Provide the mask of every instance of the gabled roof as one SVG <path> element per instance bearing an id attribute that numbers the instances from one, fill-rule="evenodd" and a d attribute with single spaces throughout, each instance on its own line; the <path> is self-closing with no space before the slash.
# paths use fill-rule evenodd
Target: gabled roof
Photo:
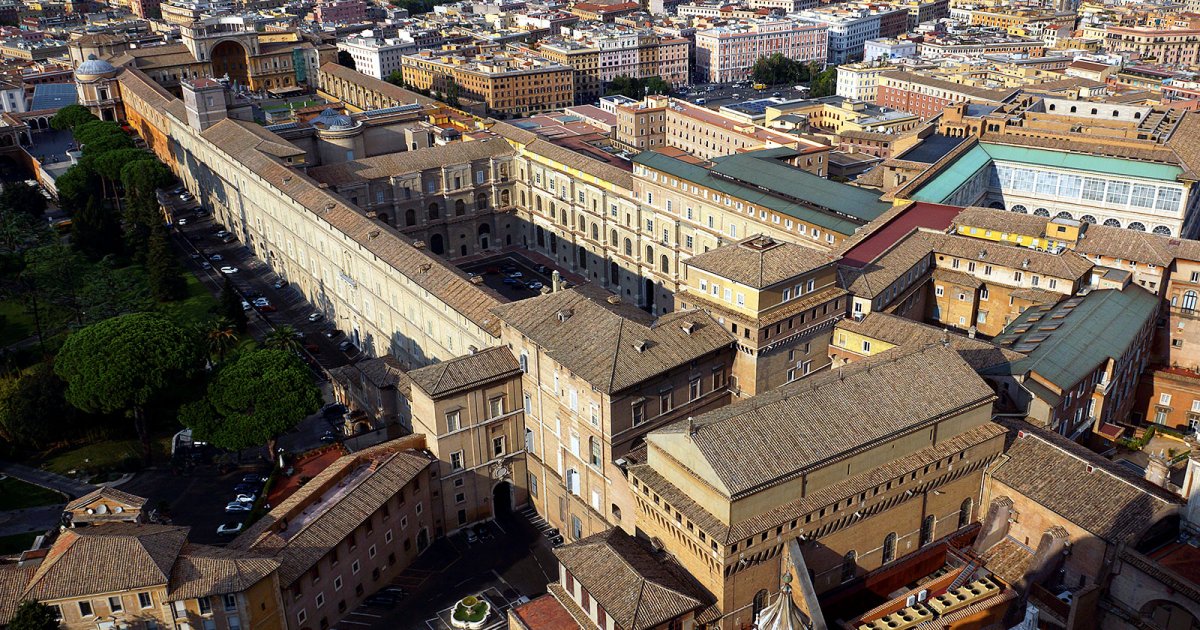
<path id="1" fill-rule="evenodd" d="M 752 288 L 762 289 L 836 262 L 837 258 L 824 251 L 789 242 L 782 242 L 763 235 L 756 235 L 735 243 L 722 246 L 687 259 L 686 263 L 689 267 L 703 270 Z"/>
<path id="2" fill-rule="evenodd" d="M 598 290 L 582 286 L 504 305 L 494 311 L 505 323 L 533 341 L 553 359 L 603 393 L 615 393 L 730 345 L 734 339 L 705 312 L 696 310 L 676 311 L 652 321 L 648 314 L 624 303 L 614 305 L 602 300 Z"/>
<path id="3" fill-rule="evenodd" d="M 666 556 L 655 557 L 645 541 L 628 535 L 618 527 L 557 548 L 554 553 L 566 569 L 583 587 L 620 629 L 627 630 L 648 630 L 706 605 L 696 589 L 684 580 L 685 571 Z"/>
<path id="4" fill-rule="evenodd" d="M 76 597 L 96 593 L 103 593 L 166 585 L 175 562 L 186 541 L 188 528 L 168 526 L 125 523 L 113 523 L 100 526 L 65 530 L 54 543 L 25 590 L 24 598 L 42 601 Z"/>
<path id="5" fill-rule="evenodd" d="M 110 487 L 103 486 L 89 493 L 70 502 L 66 505 L 65 510 L 70 511 L 84 508 L 96 500 L 103 499 L 119 503 L 135 508 L 142 508 L 148 500 Z"/>
<path id="6" fill-rule="evenodd" d="M 1023 354 L 996 345 L 984 340 L 951 333 L 946 330 L 891 314 L 876 311 L 868 314 L 861 320 L 845 319 L 838 322 L 837 328 L 859 334 L 898 346 L 919 347 L 946 340 L 955 351 L 976 371 L 1006 365 L 1023 358 Z"/>
<path id="7" fill-rule="evenodd" d="M 463 164 L 482 159 L 515 154 L 515 150 L 506 142 L 494 138 L 477 141 L 463 141 L 413 150 L 385 154 L 353 161 L 336 163 L 309 168 L 308 174 L 318 180 L 335 186 L 420 172 L 430 169 L 438 169 L 447 165 Z"/>
<path id="8" fill-rule="evenodd" d="M 169 600 L 194 599 L 213 595 L 243 592 L 278 569 L 280 563 L 273 559 L 248 555 L 241 551 L 202 545 L 186 544 L 171 573 L 167 596 Z"/>
<path id="9" fill-rule="evenodd" d="M 502 346 L 497 346 L 411 371 L 408 375 L 414 385 L 435 399 L 451 395 L 507 377 L 514 376 L 521 373 L 521 367 L 509 348 Z"/>
<path id="10" fill-rule="evenodd" d="M 647 441 L 689 465 L 694 473 L 719 492 L 736 499 L 789 480 L 887 440 L 919 430 L 939 420 L 991 402 L 995 393 L 954 350 L 939 343 L 917 348 L 897 348 L 849 364 L 841 368 L 790 383 L 754 397 L 654 431 L 647 436 Z"/>

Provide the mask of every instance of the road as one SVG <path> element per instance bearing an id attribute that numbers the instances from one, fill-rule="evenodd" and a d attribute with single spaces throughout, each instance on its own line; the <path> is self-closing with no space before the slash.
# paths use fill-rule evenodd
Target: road
<path id="1" fill-rule="evenodd" d="M 57 491 L 65 494 L 70 498 L 77 498 L 95 490 L 97 486 L 72 479 L 50 472 L 11 462 L 0 461 L 0 473 L 45 488 Z"/>

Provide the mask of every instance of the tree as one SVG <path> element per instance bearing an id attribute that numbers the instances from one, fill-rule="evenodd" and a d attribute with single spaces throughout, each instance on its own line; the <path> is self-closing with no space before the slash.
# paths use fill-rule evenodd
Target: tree
<path id="1" fill-rule="evenodd" d="M 71 242 L 73 246 L 91 260 L 98 260 L 108 255 L 120 255 L 123 251 L 121 225 L 116 212 L 107 209 L 94 197 L 89 197 L 82 210 L 77 211 L 72 218 L 72 235 Z"/>
<path id="2" fill-rule="evenodd" d="M 233 322 L 225 318 L 213 322 L 201 331 L 204 343 L 210 356 L 216 355 L 218 363 L 223 361 L 227 353 L 237 345 L 239 338 L 238 332 Z"/>
<path id="3" fill-rule="evenodd" d="M 836 93 L 836 68 L 830 68 L 815 75 L 810 85 L 810 96 L 815 98 L 832 95 Z"/>
<path id="4" fill-rule="evenodd" d="M 55 243 L 31 250 L 26 255 L 26 266 L 21 275 L 22 280 L 30 290 L 38 292 L 40 300 L 43 304 L 52 304 L 64 310 L 70 319 L 78 325 L 83 326 L 83 314 L 86 309 L 80 298 L 80 290 L 90 270 L 86 262 L 80 254 L 68 246 L 61 243 Z"/>
<path id="5" fill-rule="evenodd" d="M 187 285 L 183 275 L 183 269 L 175 255 L 165 228 L 161 223 L 155 225 L 150 236 L 146 263 L 151 291 L 157 300 L 164 301 L 173 301 L 181 299 L 187 295 Z"/>
<path id="6" fill-rule="evenodd" d="M 643 85 L 644 91 L 645 93 L 654 95 L 661 94 L 669 94 L 671 90 L 670 84 L 658 76 L 653 76 L 644 80 Z"/>
<path id="7" fill-rule="evenodd" d="M 808 65 L 775 52 L 771 55 L 760 57 L 755 63 L 752 70 L 752 77 L 755 82 L 770 85 L 805 82 L 810 79 L 810 69 Z"/>
<path id="8" fill-rule="evenodd" d="M 51 607 L 35 600 L 24 600 L 14 611 L 7 627 L 10 630 L 58 630 L 61 626 Z"/>
<path id="9" fill-rule="evenodd" d="M 172 175 L 166 167 L 156 160 L 139 160 L 123 165 L 121 172 L 121 180 L 126 194 L 125 223 L 126 236 L 130 253 L 139 261 L 143 261 L 148 252 L 149 238 L 154 228 L 162 224 L 163 219 L 156 194 L 158 189 L 168 186 L 172 181 Z"/>
<path id="10" fill-rule="evenodd" d="M 356 65 L 355 61 L 350 53 L 344 50 L 339 50 L 337 57 L 337 64 L 353 70 L 356 70 Z"/>
<path id="11" fill-rule="evenodd" d="M 449 105 L 456 108 L 460 106 L 459 95 L 460 97 L 461 88 L 453 78 L 450 78 L 447 85 L 445 94 L 446 102 Z"/>
<path id="12" fill-rule="evenodd" d="M 62 108 L 51 118 L 50 124 L 53 129 L 60 130 L 64 130 L 73 129 L 84 123 L 99 120 L 92 112 L 82 105 L 74 104 Z"/>
<path id="13" fill-rule="evenodd" d="M 203 363 L 203 355 L 193 335 L 161 313 L 133 313 L 105 320 L 76 331 L 67 338 L 55 361 L 54 370 L 68 384 L 65 393 L 67 401 L 80 410 L 91 413 L 108 413 L 124 412 L 133 419 L 135 429 L 143 444 L 145 459 L 150 459 L 150 444 L 145 412 L 147 406 L 197 373 Z"/>
<path id="14" fill-rule="evenodd" d="M 406 87 L 406 83 L 404 80 L 402 72 L 399 70 L 394 70 L 384 79 L 389 83 L 402 87 Z"/>
<path id="15" fill-rule="evenodd" d="M 226 275 L 220 298 L 219 315 L 230 322 L 239 334 L 243 334 L 247 331 L 248 319 L 245 310 L 242 305 L 242 299 L 234 287 L 230 278 Z"/>
<path id="16" fill-rule="evenodd" d="M 298 332 L 293 326 L 284 324 L 275 328 L 264 336 L 263 345 L 268 348 L 298 352 L 303 347 L 298 337 Z"/>
<path id="17" fill-rule="evenodd" d="M 617 75 L 606 89 L 606 95 L 623 95 L 640 101 L 646 94 L 668 94 L 671 86 L 658 76 L 650 77 L 645 80 L 631 77 L 627 75 Z"/>
<path id="18" fill-rule="evenodd" d="M 0 192 L 0 207 L 10 212 L 22 212 L 40 219 L 44 214 L 47 207 L 47 198 L 43 195 L 39 186 L 22 182 L 10 182 L 5 184 Z"/>
<path id="19" fill-rule="evenodd" d="M 65 208 L 75 209 L 84 208 L 92 197 L 101 197 L 99 189 L 101 185 L 100 177 L 93 168 L 81 162 L 72 166 L 55 180 L 58 192 L 60 205 Z"/>
<path id="20" fill-rule="evenodd" d="M 314 384 L 311 373 L 299 357 L 286 350 L 264 349 L 241 354 L 234 362 L 222 367 L 209 386 L 207 399 L 183 406 L 180 412 L 180 421 L 193 430 L 193 435 L 224 449 L 236 451 L 264 443 L 272 453 L 276 437 L 294 427 L 303 419 L 320 409 L 323 401 L 319 388 Z"/>
<path id="21" fill-rule="evenodd" d="M 42 449 L 69 434 L 74 426 L 78 413 L 66 400 L 63 393 L 66 384 L 56 375 L 50 365 L 40 362 L 18 377 L 0 381 L 0 438 L 15 446 L 34 449 Z"/>

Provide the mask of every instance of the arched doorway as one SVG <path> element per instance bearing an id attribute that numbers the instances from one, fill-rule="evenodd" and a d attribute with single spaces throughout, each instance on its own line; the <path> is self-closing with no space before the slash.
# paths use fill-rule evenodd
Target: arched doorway
<path id="1" fill-rule="evenodd" d="M 429 543 L 428 536 L 428 532 L 426 529 L 422 528 L 417 536 L 417 547 L 418 551 L 423 551 L 427 547 Z"/>
<path id="2" fill-rule="evenodd" d="M 498 521 L 506 521 L 511 519 L 513 512 L 514 504 L 513 506 L 514 495 L 512 488 L 512 484 L 506 480 L 502 480 L 495 485 L 493 489 L 493 516 Z"/>
<path id="3" fill-rule="evenodd" d="M 433 253 L 440 255 L 444 253 L 444 242 L 443 237 L 439 234 L 433 234 L 430 239 L 430 248 Z"/>
<path id="4" fill-rule="evenodd" d="M 1140 612 L 1141 619 L 1151 622 L 1155 627 L 1171 630 L 1195 630 L 1200 629 L 1200 621 L 1185 608 L 1179 604 L 1165 600 L 1153 600 L 1143 606 Z"/>
<path id="5" fill-rule="evenodd" d="M 226 75 L 239 85 L 248 86 L 248 55 L 246 50 L 238 41 L 227 40 L 219 43 L 211 50 L 211 59 L 214 76 L 219 77 Z"/>
<path id="6" fill-rule="evenodd" d="M 485 223 L 478 226 L 478 232 L 479 246 L 481 250 L 485 250 L 489 249 L 490 241 L 490 224 Z"/>
<path id="7" fill-rule="evenodd" d="M 647 311 L 653 312 L 655 300 L 655 286 L 654 281 L 650 278 L 646 278 L 644 282 L 644 305 Z"/>

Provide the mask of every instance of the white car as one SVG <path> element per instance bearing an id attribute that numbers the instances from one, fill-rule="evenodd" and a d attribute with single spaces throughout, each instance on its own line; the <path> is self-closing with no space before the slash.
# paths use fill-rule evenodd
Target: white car
<path id="1" fill-rule="evenodd" d="M 211 261 L 218 262 L 223 260 L 223 256 L 219 254 L 213 254 L 209 257 Z"/>
<path id="2" fill-rule="evenodd" d="M 220 525 L 217 529 L 217 533 L 221 535 L 233 535 L 241 532 L 244 527 L 244 523 L 233 522 L 235 523 L 225 523 Z"/>
<path id="3" fill-rule="evenodd" d="M 188 224 L 188 219 L 186 218 L 179 218 L 177 222 L 179 226 L 184 226 Z"/>
<path id="4" fill-rule="evenodd" d="M 236 495 L 234 502 L 244 503 L 242 504 L 252 505 L 256 499 L 256 495 L 251 493 L 244 493 Z"/>
<path id="5" fill-rule="evenodd" d="M 253 305 L 260 308 L 266 307 L 270 305 L 270 303 L 268 299 L 264 297 L 260 297 L 253 300 Z"/>
<path id="6" fill-rule="evenodd" d="M 324 317 L 323 313 L 317 312 L 312 312 L 308 317 L 308 321 L 312 322 L 316 322 L 321 321 Z"/>
<path id="7" fill-rule="evenodd" d="M 244 502 L 235 501 L 228 503 L 225 507 L 225 512 L 229 513 L 250 512 L 253 508 L 253 504 Z"/>
<path id="8" fill-rule="evenodd" d="M 224 274 L 235 274 L 239 272 L 239 270 L 237 267 L 229 266 L 223 266 L 219 268 L 220 272 Z"/>
<path id="9" fill-rule="evenodd" d="M 242 300 L 241 303 L 244 312 L 245 311 L 249 311 L 251 308 L 251 304 L 244 300 Z"/>

